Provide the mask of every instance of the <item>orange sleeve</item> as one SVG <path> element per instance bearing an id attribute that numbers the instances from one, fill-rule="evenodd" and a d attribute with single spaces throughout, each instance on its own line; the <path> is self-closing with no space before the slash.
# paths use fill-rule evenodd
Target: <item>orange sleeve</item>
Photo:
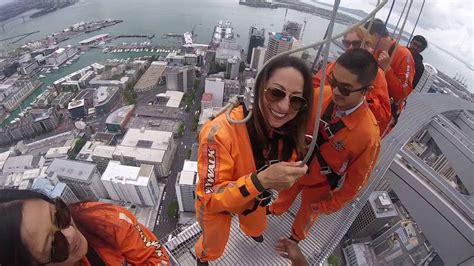
<path id="1" fill-rule="evenodd" d="M 376 119 L 379 127 L 380 134 L 384 133 L 386 128 L 391 120 L 391 113 L 390 102 L 388 94 L 387 83 L 384 76 L 384 72 L 380 69 L 373 83 L 373 89 L 367 95 L 367 102 L 369 103 L 369 107 Z"/>
<path id="2" fill-rule="evenodd" d="M 155 235 L 146 227 L 138 222 L 135 216 L 133 215 L 127 210 L 117 206 L 118 211 L 120 228 L 116 233 L 117 242 L 123 255 L 128 263 L 132 265 L 158 265 L 161 263 L 169 263 L 169 257 L 164 247 L 160 243 Z"/>
<path id="3" fill-rule="evenodd" d="M 313 76 L 313 86 L 314 88 L 318 88 L 319 87 L 321 83 L 322 69 L 321 69 L 314 75 Z M 325 86 L 329 85 L 328 81 L 327 80 L 327 75 L 332 72 L 333 68 L 334 68 L 335 62 L 330 62 L 327 64 L 326 71 Z"/>
<path id="4" fill-rule="evenodd" d="M 380 148 L 380 141 L 377 135 L 372 138 L 373 140 L 368 143 L 358 157 L 351 161 L 344 177 L 344 182 L 341 188 L 333 192 L 331 198 L 318 204 L 318 210 L 324 213 L 332 213 L 342 208 L 350 201 L 354 198 L 359 191 L 366 183 L 369 178 L 373 168 L 375 166 L 378 156 Z"/>
<path id="5" fill-rule="evenodd" d="M 247 145 L 244 143 L 231 143 L 230 137 L 226 135 L 225 131 L 229 129 L 218 124 L 214 124 L 203 128 L 200 134 L 200 144 L 198 154 L 198 174 L 200 179 L 199 186 L 202 186 L 196 188 L 197 194 L 201 197 L 201 201 L 205 206 L 207 212 L 216 213 L 227 211 L 233 213 L 237 213 L 241 211 L 243 206 L 264 191 L 264 189 L 256 178 L 256 175 L 249 173 L 243 176 L 234 176 L 234 159 L 230 153 L 230 149 L 231 145 Z M 249 163 L 254 163 L 250 154 L 246 155 L 242 154 L 239 156 L 249 156 Z"/>
<path id="6" fill-rule="evenodd" d="M 415 71 L 414 61 L 409 51 L 408 52 L 404 52 L 396 53 L 397 58 L 394 58 L 390 68 L 386 71 L 385 75 L 389 90 L 390 96 L 392 97 L 399 103 L 406 99 L 413 89 L 413 82 Z M 403 49 L 401 46 L 396 49 Z"/>

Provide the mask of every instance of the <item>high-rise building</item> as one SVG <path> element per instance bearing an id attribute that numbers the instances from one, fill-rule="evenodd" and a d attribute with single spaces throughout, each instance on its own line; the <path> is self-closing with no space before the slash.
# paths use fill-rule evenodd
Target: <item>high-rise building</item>
<path id="1" fill-rule="evenodd" d="M 265 62 L 272 58 L 273 57 L 281 53 L 288 51 L 292 48 L 293 42 L 293 37 L 284 32 L 279 33 L 271 32 L 269 34 L 269 39 L 266 51 L 265 58 Z"/>
<path id="2" fill-rule="evenodd" d="M 437 76 L 438 71 L 437 71 L 435 67 L 429 64 L 425 63 L 423 63 L 424 67 L 424 70 L 422 75 L 416 87 L 415 86 L 415 91 L 421 93 L 425 93 L 429 91 L 433 83 Z"/>
<path id="3" fill-rule="evenodd" d="M 108 198 L 109 196 L 103 184 L 100 179 L 100 176 L 94 164 L 77 161 L 62 159 L 55 159 L 47 169 L 45 173 L 55 172 L 59 180 L 60 181 L 67 184 L 78 198 L 80 200 L 85 200 L 96 201 L 100 198 Z"/>
<path id="4" fill-rule="evenodd" d="M 186 93 L 189 90 L 193 88 L 194 84 L 195 74 L 195 70 L 193 66 L 189 65 L 190 66 L 185 66 L 173 67 L 169 68 L 166 74 L 167 89 L 174 91 L 181 91 Z"/>
<path id="5" fill-rule="evenodd" d="M 287 32 L 289 36 L 293 37 L 297 39 L 300 39 L 302 30 L 302 24 L 300 24 L 296 22 L 290 21 L 288 21 L 284 24 L 282 32 Z"/>
<path id="6" fill-rule="evenodd" d="M 373 250 L 366 244 L 364 243 L 353 243 L 343 248 L 343 253 L 346 261 L 348 265 L 355 266 L 377 265 L 376 264 L 376 262 Z"/>
<path id="7" fill-rule="evenodd" d="M 205 93 L 211 93 L 212 95 L 212 106 L 215 107 L 222 107 L 224 95 L 224 87 L 225 83 L 223 79 L 221 78 L 206 78 L 205 81 Z"/>
<path id="8" fill-rule="evenodd" d="M 182 171 L 178 175 L 175 186 L 176 186 L 176 192 L 178 201 L 179 211 L 182 212 L 195 212 L 195 202 L 196 198 L 195 194 L 196 184 L 198 181 L 197 166 L 197 162 L 193 161 L 185 160 Z"/>
<path id="9" fill-rule="evenodd" d="M 250 63 L 252 58 L 253 53 L 253 49 L 257 47 L 263 47 L 265 42 L 265 31 L 264 29 L 258 30 L 255 26 L 251 26 L 249 30 L 249 42 L 247 48 L 247 63 Z"/>
<path id="10" fill-rule="evenodd" d="M 257 48 L 253 48 L 253 51 L 251 60 L 250 65 L 251 69 L 255 70 L 260 71 L 263 66 L 266 54 L 266 48 L 262 47 L 255 47 Z"/>
<path id="11" fill-rule="evenodd" d="M 233 57 L 229 57 L 228 60 L 226 67 L 226 78 L 229 79 L 235 79 L 238 77 L 239 73 L 240 62 L 240 58 L 239 58 L 235 56 L 231 56 Z"/>
<path id="12" fill-rule="evenodd" d="M 110 161 L 106 169 L 101 178 L 102 181 L 112 200 L 128 202 L 140 205 L 154 206 L 157 202 L 157 197 L 159 194 L 159 189 L 155 174 L 154 175 L 153 165 L 142 164 L 138 167 L 121 165 L 119 161 Z"/>
<path id="13" fill-rule="evenodd" d="M 388 222 L 399 215 L 393 204 L 387 192 L 383 191 L 374 191 L 370 196 L 368 201 L 362 209 L 358 216 L 354 222 L 351 226 L 348 231 L 348 235 L 352 238 L 362 238 L 369 237 L 373 235 L 379 230 Z"/>

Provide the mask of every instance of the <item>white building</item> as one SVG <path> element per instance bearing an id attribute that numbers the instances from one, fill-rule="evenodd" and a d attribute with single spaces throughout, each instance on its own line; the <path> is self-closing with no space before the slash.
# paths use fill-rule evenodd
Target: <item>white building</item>
<path id="1" fill-rule="evenodd" d="M 77 161 L 62 159 L 55 159 L 47 169 L 46 174 L 53 172 L 57 174 L 59 181 L 66 183 L 80 200 L 87 200 L 96 201 L 100 198 L 108 198 L 109 196 L 104 186 L 101 181 L 95 165 L 93 164 Z"/>
<path id="2" fill-rule="evenodd" d="M 183 97 L 184 97 L 184 93 L 179 91 L 166 91 L 165 93 L 161 93 L 156 95 L 158 102 L 166 103 L 165 106 L 168 107 L 179 108 L 179 106 L 181 102 Z"/>
<path id="3" fill-rule="evenodd" d="M 194 204 L 196 199 L 195 194 L 196 184 L 199 178 L 197 172 L 197 161 L 184 160 L 183 170 L 179 174 L 178 172 L 177 180 L 175 185 L 178 202 L 179 210 L 181 212 L 195 212 L 195 206 Z"/>
<path id="4" fill-rule="evenodd" d="M 213 95 L 212 100 L 212 106 L 215 107 L 222 107 L 223 103 L 224 93 L 224 89 L 225 83 L 223 79 L 219 78 L 206 78 L 205 81 L 205 93 L 210 93 Z"/>
<path id="5" fill-rule="evenodd" d="M 232 56 L 228 58 L 228 59 L 226 67 L 226 78 L 229 79 L 235 79 L 237 78 L 239 74 L 240 62 L 240 58 L 235 56 Z"/>
<path id="6" fill-rule="evenodd" d="M 142 164 L 149 164 L 154 166 L 155 175 L 159 177 L 164 177 L 169 174 L 171 166 L 171 160 L 174 156 L 177 146 L 172 132 L 169 132 L 150 130 L 130 128 L 124 137 L 120 145 L 117 145 L 113 155 L 113 159 L 119 161 L 125 165 L 138 166 Z"/>
<path id="7" fill-rule="evenodd" d="M 63 64 L 65 62 L 71 57 L 75 55 L 78 51 L 78 49 L 74 47 L 69 46 L 65 48 L 59 48 L 50 55 L 47 60 L 47 64 L 51 66 L 59 66 Z"/>
<path id="8" fill-rule="evenodd" d="M 110 161 L 106 169 L 101 178 L 102 181 L 111 198 L 111 199 L 121 201 L 133 203 L 139 205 L 155 206 L 157 202 L 157 197 L 159 194 L 159 189 L 155 174 L 154 175 L 153 165 L 141 164 L 141 167 L 121 165 L 119 161 Z"/>

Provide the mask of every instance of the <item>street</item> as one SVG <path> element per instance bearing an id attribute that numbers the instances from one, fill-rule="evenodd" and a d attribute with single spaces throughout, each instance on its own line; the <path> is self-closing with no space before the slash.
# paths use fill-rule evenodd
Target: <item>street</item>
<path id="1" fill-rule="evenodd" d="M 194 113 L 198 110 L 200 110 L 201 97 L 204 90 L 205 78 L 207 75 L 207 64 L 203 69 L 201 77 L 195 79 L 201 80 L 199 88 L 195 90 L 194 104 L 188 113 L 185 113 L 185 121 L 184 119 L 185 130 L 183 136 L 176 139 L 177 143 L 177 152 L 176 150 L 174 161 L 171 168 L 171 173 L 168 178 L 165 190 L 159 211 L 159 213 L 154 232 L 157 235 L 158 239 L 162 239 L 176 229 L 178 219 L 168 217 L 167 211 L 168 205 L 177 200 L 175 186 L 177 178 L 177 174 L 181 171 L 185 160 L 187 158 L 188 152 L 196 141 L 197 137 L 197 132 L 191 130 L 194 122 Z M 144 97 L 143 99 L 148 99 Z"/>

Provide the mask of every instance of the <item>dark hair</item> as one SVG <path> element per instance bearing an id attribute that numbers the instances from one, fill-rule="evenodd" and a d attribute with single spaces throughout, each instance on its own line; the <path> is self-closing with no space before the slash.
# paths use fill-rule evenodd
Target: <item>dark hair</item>
<path id="1" fill-rule="evenodd" d="M 368 30 L 371 35 L 375 33 L 376 33 L 381 37 L 388 37 L 389 35 L 387 28 L 382 20 L 378 19 L 374 19 L 372 23 L 371 27 L 369 30 L 370 21 L 367 21 L 364 25 L 364 27 Z"/>
<path id="2" fill-rule="evenodd" d="M 377 63 L 372 54 L 366 50 L 361 48 L 355 48 L 345 52 L 336 60 L 336 64 L 340 65 L 351 72 L 353 74 L 357 75 L 358 78 L 357 81 L 364 86 L 370 85 L 373 81 L 377 75 L 378 67 Z"/>
<path id="3" fill-rule="evenodd" d="M 412 39 L 412 41 L 416 41 L 419 42 L 422 46 L 422 48 L 420 52 L 426 49 L 428 45 L 427 40 L 421 35 L 415 35 Z"/>
<path id="4" fill-rule="evenodd" d="M 50 203 L 54 202 L 43 194 L 33 191 L 26 190 L 2 189 L 0 193 L 0 265 L 16 265 L 20 266 L 27 265 L 32 265 L 39 264 L 34 259 L 29 251 L 22 242 L 21 233 L 21 227 L 23 215 L 22 213 L 24 200 L 36 200 L 34 199 L 44 200 Z"/>
<path id="5" fill-rule="evenodd" d="M 33 257 L 22 241 L 21 235 L 22 213 L 24 200 L 43 200 L 54 205 L 54 201 L 45 195 L 36 191 L 28 190 L 2 189 L 0 192 L 0 265 L 5 266 L 16 265 L 20 266 L 27 265 L 35 265 L 39 264 Z M 94 247 L 105 246 L 115 249 L 117 245 L 113 236 L 113 230 L 116 230 L 115 225 L 104 219 L 99 219 L 88 214 L 98 210 L 104 210 L 111 207 L 109 204 L 101 204 L 90 208 L 84 209 L 84 203 L 76 203 L 68 206 L 70 210 L 72 218 L 78 229 L 88 241 L 89 245 Z"/>
<path id="6" fill-rule="evenodd" d="M 307 121 L 312 110 L 313 98 L 313 94 L 312 75 L 310 71 L 302 60 L 293 56 L 283 56 L 270 63 L 263 68 L 255 83 L 255 93 L 253 107 L 254 114 L 253 117 L 253 121 L 257 136 L 263 147 L 267 147 L 270 141 L 268 131 L 264 117 L 259 107 L 260 99 L 263 95 L 266 83 L 272 76 L 277 69 L 286 68 L 292 68 L 298 71 L 303 77 L 304 82 L 303 93 L 303 97 L 307 100 L 307 105 L 305 109 L 297 113 L 296 117 L 277 130 L 281 133 L 285 142 L 283 154 L 283 159 L 288 160 L 295 149 L 299 156 L 304 156 L 304 144 Z"/>

